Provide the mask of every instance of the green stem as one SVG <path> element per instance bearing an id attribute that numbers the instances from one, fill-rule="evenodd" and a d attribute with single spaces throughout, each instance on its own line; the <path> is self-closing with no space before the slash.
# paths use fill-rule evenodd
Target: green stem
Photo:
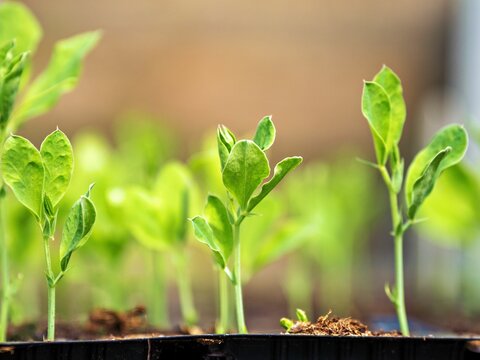
<path id="1" fill-rule="evenodd" d="M 237 321 L 238 333 L 244 334 L 248 332 L 246 327 L 244 315 L 243 298 L 242 292 L 241 269 L 241 257 L 240 234 L 240 225 L 244 217 L 240 216 L 234 226 L 234 254 L 235 258 L 234 269 L 234 275 L 235 281 L 234 285 L 235 293 L 235 300 Z"/>
<path id="2" fill-rule="evenodd" d="M 9 267 L 8 258 L 7 243 L 5 233 L 5 223 L 4 218 L 5 214 L 4 209 L 4 196 L 0 196 L 0 243 L 2 275 L 2 300 L 0 312 L 0 342 L 5 342 L 7 333 L 11 295 L 11 284 L 9 276 Z"/>
<path id="3" fill-rule="evenodd" d="M 161 256 L 158 252 L 151 252 L 152 256 L 151 258 L 152 262 L 151 292 L 150 307 L 152 311 L 152 324 L 166 329 L 170 327 L 170 323 L 168 313 L 168 294 L 166 276 L 162 260 L 158 261 Z"/>
<path id="4" fill-rule="evenodd" d="M 176 255 L 177 271 L 177 280 L 179 295 L 181 311 L 183 320 L 188 326 L 196 325 L 198 321 L 198 316 L 196 310 L 194 306 L 193 297 L 189 273 L 189 269 L 187 266 L 187 262 L 185 250 L 182 246 L 182 248 L 178 250 Z"/>
<path id="5" fill-rule="evenodd" d="M 403 253 L 403 235 L 404 229 L 397 229 L 403 221 L 398 205 L 397 195 L 392 187 L 391 181 L 386 169 L 383 165 L 380 169 L 382 176 L 388 188 L 391 212 L 392 225 L 394 236 L 394 251 L 395 273 L 395 291 L 393 292 L 394 300 L 393 302 L 396 310 L 397 316 L 399 322 L 400 330 L 405 337 L 410 335 L 405 305 L 404 282 Z"/>
<path id="6" fill-rule="evenodd" d="M 217 271 L 218 281 L 219 305 L 219 319 L 215 330 L 217 334 L 223 334 L 228 331 L 229 321 L 229 307 L 228 284 L 228 279 L 223 270 L 219 268 Z"/>
<path id="7" fill-rule="evenodd" d="M 51 262 L 50 247 L 50 243 L 51 237 L 47 236 L 44 236 L 44 249 L 46 261 L 47 273 L 48 278 L 47 281 L 48 291 L 47 296 L 48 300 L 47 325 L 47 340 L 53 341 L 55 337 L 55 278 L 52 267 Z"/>

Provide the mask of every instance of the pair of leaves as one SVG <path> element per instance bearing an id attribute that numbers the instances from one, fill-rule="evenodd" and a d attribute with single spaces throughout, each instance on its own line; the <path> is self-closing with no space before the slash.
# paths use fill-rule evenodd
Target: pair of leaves
<path id="1" fill-rule="evenodd" d="M 227 266 L 228 261 L 233 249 L 233 230 L 228 211 L 220 199 L 213 195 L 209 195 L 207 199 L 207 203 L 205 207 L 204 216 L 197 216 L 190 220 L 193 225 L 196 238 L 201 242 L 207 245 L 211 249 L 215 261 L 218 266 L 226 272 L 229 277 L 233 280 L 230 272 Z"/>
<path id="2" fill-rule="evenodd" d="M 263 185 L 259 193 L 253 197 L 252 196 L 257 189 L 270 174 L 270 168 L 268 159 L 265 153 L 273 144 L 275 137 L 275 129 L 271 117 L 267 116 L 260 121 L 253 140 L 242 140 L 237 142 L 233 134 L 226 127 L 220 127 L 217 136 L 220 156 L 222 167 L 222 177 L 224 185 L 237 201 L 241 209 L 248 212 L 252 211 L 264 197 L 273 190 L 284 177 L 289 172 L 299 165 L 302 161 L 302 157 L 289 157 L 284 159 L 276 165 L 272 178 Z"/>
<path id="3" fill-rule="evenodd" d="M 389 68 L 384 66 L 381 70 L 375 77 L 373 81 L 365 81 L 362 98 L 362 111 L 369 124 L 372 134 L 378 165 L 385 165 L 391 153 L 398 144 L 401 137 L 406 116 L 406 109 L 401 82 L 397 75 Z"/>

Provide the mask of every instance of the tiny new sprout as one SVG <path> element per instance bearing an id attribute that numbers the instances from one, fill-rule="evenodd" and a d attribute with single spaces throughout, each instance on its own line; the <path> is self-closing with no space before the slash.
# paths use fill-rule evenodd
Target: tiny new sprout
<path id="1" fill-rule="evenodd" d="M 292 320 L 284 317 L 280 319 L 280 324 L 288 333 L 295 324 L 296 323 Z M 309 322 L 309 320 L 304 310 L 297 308 L 296 311 L 296 315 L 299 322 Z"/>
<path id="2" fill-rule="evenodd" d="M 397 75 L 385 65 L 372 81 L 364 82 L 362 101 L 362 111 L 369 124 L 373 139 L 377 163 L 367 163 L 378 169 L 386 185 L 390 201 L 392 225 L 392 234 L 394 238 L 395 260 L 395 285 L 392 289 L 387 283 L 385 289 L 387 295 L 395 307 L 401 331 L 405 336 L 409 336 L 409 330 L 405 306 L 403 258 L 403 235 L 410 226 L 418 221 L 417 214 L 419 208 L 432 191 L 439 176 L 446 169 L 460 162 L 465 154 L 468 143 L 467 133 L 462 126 L 455 124 L 445 127 L 437 132 L 429 144 L 415 156 L 408 169 L 405 180 L 404 189 L 406 221 L 399 205 L 398 198 L 404 181 L 404 161 L 400 154 L 399 145 L 406 116 L 406 109 L 401 82 Z"/>
<path id="3" fill-rule="evenodd" d="M 219 126 L 217 133 L 217 143 L 222 175 L 222 181 L 227 193 L 227 200 L 223 201 L 215 195 L 209 195 L 205 209 L 204 216 L 196 216 L 191 220 L 198 240 L 206 245 L 212 250 L 214 259 L 219 268 L 223 270 L 233 284 L 235 291 L 235 302 L 238 332 L 243 333 L 247 332 L 244 316 L 241 273 L 240 228 L 245 218 L 251 216 L 254 209 L 280 182 L 288 173 L 299 165 L 302 161 L 302 157 L 288 157 L 279 162 L 275 167 L 273 176 L 265 182 L 270 174 L 270 167 L 266 152 L 272 145 L 275 139 L 275 128 L 270 116 L 266 116 L 259 122 L 253 140 L 237 140 L 234 134 L 224 126 Z M 234 252 L 234 260 L 233 273 L 229 270 L 228 263 L 229 257 Z M 226 329 L 226 319 L 220 317 L 220 328 Z"/>
<path id="4" fill-rule="evenodd" d="M 90 199 L 91 185 L 86 194 L 81 196 L 74 204 L 69 213 L 64 225 L 60 247 L 60 271 L 56 274 L 52 267 L 50 244 L 54 239 L 59 204 L 66 192 L 72 175 L 73 165 L 73 153 L 71 145 L 65 134 L 58 129 L 45 138 L 39 152 L 31 142 L 21 136 L 11 135 L 5 142 L 1 159 L 1 169 L 4 181 L 12 190 L 17 200 L 25 206 L 34 216 L 42 232 L 46 262 L 46 276 L 48 288 L 48 325 L 47 340 L 54 340 L 55 328 L 55 290 L 56 286 L 67 270 L 72 254 L 87 241 L 91 233 L 96 217 L 96 211 L 93 203 Z"/>

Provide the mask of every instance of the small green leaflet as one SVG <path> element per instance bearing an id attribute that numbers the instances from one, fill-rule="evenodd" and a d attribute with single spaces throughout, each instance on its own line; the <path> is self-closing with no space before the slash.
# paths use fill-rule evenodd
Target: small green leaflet
<path id="1" fill-rule="evenodd" d="M 218 246 L 225 260 L 228 260 L 233 250 L 233 231 L 232 226 L 229 220 L 228 212 L 221 200 L 217 197 L 213 195 L 209 195 L 207 199 L 207 203 L 205 207 L 204 216 L 212 230 Z"/>
<path id="2" fill-rule="evenodd" d="M 260 148 L 260 149 L 264 151 L 270 148 L 274 144 L 276 130 L 270 116 L 265 116 L 259 123 L 256 130 L 253 140 Z"/>

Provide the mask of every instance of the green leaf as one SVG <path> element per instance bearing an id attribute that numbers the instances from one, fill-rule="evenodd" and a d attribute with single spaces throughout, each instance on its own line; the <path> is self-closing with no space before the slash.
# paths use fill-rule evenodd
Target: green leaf
<path id="1" fill-rule="evenodd" d="M 191 221 L 194 229 L 194 233 L 197 240 L 205 244 L 210 248 L 213 253 L 214 259 L 217 264 L 221 268 L 225 270 L 227 261 L 215 236 L 213 230 L 208 223 L 206 219 L 200 216 L 195 216 Z"/>
<path id="2" fill-rule="evenodd" d="M 254 136 L 253 141 L 264 151 L 270 148 L 274 142 L 275 138 L 275 128 L 270 116 L 265 116 L 259 123 L 257 127 L 256 132 Z"/>
<path id="3" fill-rule="evenodd" d="M 4 131 L 9 120 L 11 112 L 13 108 L 18 90 L 20 85 L 20 82 L 25 66 L 28 57 L 26 53 L 23 53 L 16 56 L 6 68 L 3 78 L 0 69 L 0 129 Z"/>
<path id="4" fill-rule="evenodd" d="M 415 182 L 413 186 L 412 193 L 411 197 L 412 201 L 408 209 L 408 215 L 410 219 L 414 219 L 415 216 L 418 209 L 422 204 L 426 198 L 431 192 L 439 175 L 439 170 L 441 163 L 447 155 L 451 152 L 451 148 L 448 147 L 436 154 L 432 161 L 428 164 L 423 173 Z"/>
<path id="5" fill-rule="evenodd" d="M 274 174 L 270 180 L 263 185 L 259 194 L 250 199 L 248 203 L 248 211 L 252 211 L 265 196 L 267 196 L 289 172 L 296 168 L 303 161 L 302 157 L 289 157 L 284 159 L 277 164 L 274 169 Z"/>
<path id="6" fill-rule="evenodd" d="M 382 165 L 386 164 L 391 147 L 392 141 L 389 140 L 391 109 L 389 97 L 383 87 L 376 83 L 367 81 L 364 84 L 362 99 L 362 112 L 364 116 L 368 121 L 374 142 L 375 152 L 376 152 L 377 162 Z"/>
<path id="7" fill-rule="evenodd" d="M 232 194 L 239 204 L 242 209 L 246 210 L 249 199 L 258 186 L 262 183 L 264 179 L 268 177 L 270 172 L 268 161 L 265 154 L 253 141 L 247 140 L 241 140 L 235 144 L 229 156 L 223 172 L 223 182 L 228 191 Z"/>
<path id="8" fill-rule="evenodd" d="M 58 204 L 65 194 L 68 188 L 71 178 L 73 170 L 73 151 L 69 140 L 63 132 L 58 129 L 46 137 L 41 146 L 40 150 L 45 170 L 45 175 L 44 190 L 45 196 L 49 198 L 53 207 L 56 208 Z"/>
<path id="9" fill-rule="evenodd" d="M 223 125 L 219 125 L 217 129 L 217 144 L 218 150 L 221 166 L 222 172 L 228 159 L 229 154 L 233 147 L 236 142 L 236 139 L 234 135 L 228 128 Z"/>
<path id="10" fill-rule="evenodd" d="M 403 91 L 400 79 L 391 69 L 384 65 L 380 72 L 375 77 L 373 81 L 383 87 L 390 99 L 391 115 L 390 120 L 391 124 L 389 130 L 389 138 L 393 145 L 398 145 L 399 141 L 400 141 L 406 117 L 406 107 L 403 95 Z"/>
<path id="11" fill-rule="evenodd" d="M 417 181 L 424 173 L 427 167 L 437 155 L 441 151 L 450 146 L 451 150 L 444 158 L 439 165 L 438 170 L 438 174 L 449 167 L 459 163 L 462 159 L 466 151 L 468 144 L 468 137 L 464 128 L 456 123 L 445 127 L 437 132 L 427 147 L 420 151 L 413 160 L 408 169 L 405 184 L 405 194 L 407 207 L 410 208 L 414 202 L 413 197 L 413 191 L 414 185 Z"/>
<path id="12" fill-rule="evenodd" d="M 74 251 L 84 245 L 90 236 L 96 219 L 96 210 L 94 205 L 90 198 L 90 194 L 93 184 L 89 188 L 86 194 L 81 196 L 79 200 L 73 205 L 68 215 L 63 229 L 60 247 L 61 270 L 66 271 L 71 257 Z"/>
<path id="13" fill-rule="evenodd" d="M 5 183 L 12 189 L 17 199 L 36 216 L 37 220 L 40 220 L 42 212 L 43 204 L 44 168 L 40 153 L 30 141 L 20 136 L 12 135 L 5 142 L 1 159 L 1 169 Z"/>
<path id="14" fill-rule="evenodd" d="M 302 322 L 308 322 L 309 320 L 307 315 L 305 311 L 301 309 L 297 308 L 296 311 L 296 315 L 298 320 Z"/>
<path id="15" fill-rule="evenodd" d="M 16 126 L 33 117 L 41 115 L 51 109 L 60 99 L 61 95 L 74 89 L 78 82 L 84 57 L 89 53 L 99 40 L 100 36 L 100 32 L 88 32 L 61 41 L 56 44 L 52 57 L 45 71 L 39 75 L 28 89 L 22 101 L 14 113 L 14 120 Z"/>
<path id="16" fill-rule="evenodd" d="M 213 195 L 208 195 L 207 202 L 204 214 L 205 218 L 213 232 L 217 245 L 220 250 L 225 261 L 228 261 L 233 249 L 233 233 L 232 226 L 229 220 L 227 209 L 219 198 Z"/>
<path id="17" fill-rule="evenodd" d="M 16 55 L 27 51 L 34 52 L 42 36 L 42 30 L 37 20 L 28 8 L 19 2 L 4 2 L 0 4 L 0 45 L 8 41 L 15 40 L 16 44 L 14 51 L 14 55 Z"/>

